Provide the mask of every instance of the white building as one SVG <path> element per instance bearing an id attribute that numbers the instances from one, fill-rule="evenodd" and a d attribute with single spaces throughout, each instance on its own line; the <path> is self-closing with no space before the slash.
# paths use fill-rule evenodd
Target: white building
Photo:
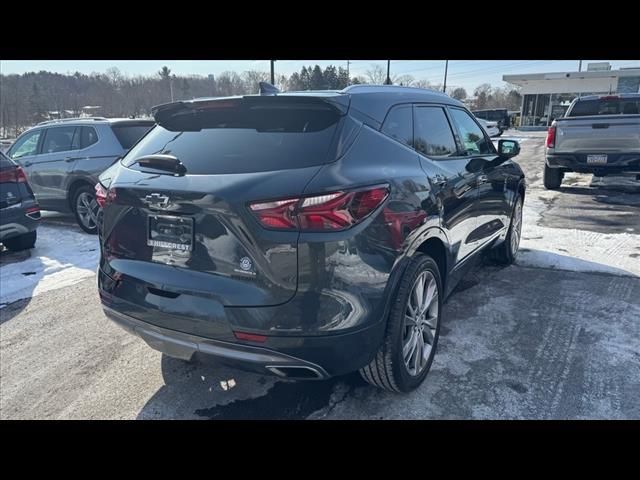
<path id="1" fill-rule="evenodd" d="M 631 68 L 616 70 L 612 70 L 608 62 L 587 64 L 587 71 L 504 75 L 503 80 L 514 85 L 520 86 L 523 97 L 521 108 L 520 126 L 524 129 L 544 129 L 556 118 L 563 116 L 572 100 L 578 96 L 597 94 L 640 93 L 640 68 Z"/>

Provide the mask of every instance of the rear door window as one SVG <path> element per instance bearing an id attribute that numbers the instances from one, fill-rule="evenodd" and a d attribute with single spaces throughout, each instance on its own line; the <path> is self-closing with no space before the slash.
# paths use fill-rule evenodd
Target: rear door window
<path id="1" fill-rule="evenodd" d="M 401 106 L 397 106 L 391 109 L 386 118 L 382 127 L 381 131 L 387 135 L 404 144 L 409 146 L 413 146 L 413 132 L 412 109 L 411 105 L 403 105 Z"/>
<path id="2" fill-rule="evenodd" d="M 42 150 L 44 154 L 68 151 L 73 150 L 73 141 L 76 127 L 72 127 L 56 127 L 47 129 L 44 139 Z"/>
<path id="3" fill-rule="evenodd" d="M 329 152 L 341 118 L 338 112 L 330 106 L 317 103 L 307 105 L 299 102 L 290 104 L 283 102 L 264 105 L 242 105 L 221 107 L 186 115 L 184 119 L 173 122 L 170 130 L 157 124 L 123 159 L 125 166 L 134 166 L 135 159 L 149 154 L 167 154 L 175 156 L 185 164 L 188 174 L 223 174 L 257 172 L 307 167 L 327 163 L 336 159 Z"/>
<path id="4" fill-rule="evenodd" d="M 416 106 L 414 111 L 415 119 L 414 147 L 418 152 L 430 157 L 452 156 L 457 154 L 457 149 L 455 139 L 450 125 L 446 115 L 442 107 L 420 106 Z"/>
<path id="5" fill-rule="evenodd" d="M 129 149 L 143 136 L 148 132 L 152 125 L 146 125 L 134 124 L 130 125 L 124 124 L 119 125 L 113 125 L 112 129 L 123 149 Z"/>

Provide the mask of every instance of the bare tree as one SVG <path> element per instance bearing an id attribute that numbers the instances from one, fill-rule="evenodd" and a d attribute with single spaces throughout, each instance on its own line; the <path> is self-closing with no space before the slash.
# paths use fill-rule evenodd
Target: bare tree
<path id="1" fill-rule="evenodd" d="M 369 81 L 368 83 L 375 84 L 384 84 L 386 77 L 386 70 L 381 66 L 377 64 L 372 64 L 371 68 L 365 72 L 366 76 Z"/>
<path id="2" fill-rule="evenodd" d="M 467 97 L 467 93 L 465 89 L 461 87 L 459 87 L 454 89 L 451 95 L 452 97 L 453 98 L 461 101 L 466 99 Z"/>

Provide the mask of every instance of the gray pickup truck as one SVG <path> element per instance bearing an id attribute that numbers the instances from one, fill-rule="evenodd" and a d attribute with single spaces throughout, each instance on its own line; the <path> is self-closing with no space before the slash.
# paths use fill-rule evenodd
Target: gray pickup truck
<path id="1" fill-rule="evenodd" d="M 602 96 L 588 96 L 576 98 L 569 107 L 564 117 L 555 120 L 549 129 L 546 141 L 546 159 L 544 171 L 544 186 L 548 189 L 556 189 L 560 187 L 565 172 L 591 173 L 596 176 L 617 175 L 632 175 L 640 180 L 640 94 L 621 94 Z"/>

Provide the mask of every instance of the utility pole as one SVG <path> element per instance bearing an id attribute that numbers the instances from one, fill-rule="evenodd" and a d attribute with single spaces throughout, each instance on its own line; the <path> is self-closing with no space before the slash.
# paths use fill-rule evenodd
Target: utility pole
<path id="1" fill-rule="evenodd" d="M 176 78 L 175 73 L 170 79 L 170 88 L 171 102 L 175 101 L 174 100 L 173 83 L 174 79 Z"/>
<path id="2" fill-rule="evenodd" d="M 448 60 L 446 60 L 445 63 L 444 81 L 443 86 L 443 93 L 446 93 L 447 74 L 448 72 Z"/>
<path id="3" fill-rule="evenodd" d="M 385 83 L 385 84 L 390 85 L 391 85 L 390 72 L 390 60 L 388 60 L 387 63 L 387 77 Z"/>
<path id="4" fill-rule="evenodd" d="M 582 66 L 582 60 L 579 60 L 579 70 L 577 71 L 581 72 Z M 580 98 L 581 97 L 581 93 L 578 93 L 578 97 Z"/>
<path id="5" fill-rule="evenodd" d="M 275 60 L 271 60 L 270 63 L 270 72 L 271 84 L 274 85 L 275 83 L 275 79 L 274 66 Z"/>
<path id="6" fill-rule="evenodd" d="M 350 62 L 351 61 L 347 60 L 347 75 L 348 79 L 347 82 L 347 86 L 351 85 L 350 84 Z"/>

